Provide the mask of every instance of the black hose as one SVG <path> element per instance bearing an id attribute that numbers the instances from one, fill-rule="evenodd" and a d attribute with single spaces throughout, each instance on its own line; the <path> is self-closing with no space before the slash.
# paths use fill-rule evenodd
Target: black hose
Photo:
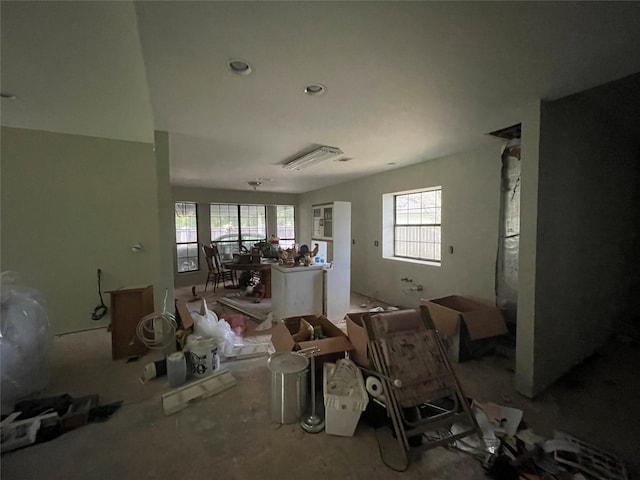
<path id="1" fill-rule="evenodd" d="M 97 321 L 103 318 L 107 314 L 108 310 L 107 306 L 104 303 L 101 291 L 101 269 L 97 269 L 98 287 L 98 291 L 100 299 L 100 305 L 96 306 L 94 310 L 92 315 L 92 319 Z"/>

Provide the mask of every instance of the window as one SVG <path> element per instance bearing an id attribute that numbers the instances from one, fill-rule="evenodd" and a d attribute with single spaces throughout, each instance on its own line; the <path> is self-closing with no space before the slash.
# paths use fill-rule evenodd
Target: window
<path id="1" fill-rule="evenodd" d="M 266 241 L 266 207 L 262 205 L 214 204 L 210 204 L 211 240 L 217 244 L 222 260 L 231 259 L 234 253 L 244 249 L 249 250 L 255 243 Z"/>
<path id="2" fill-rule="evenodd" d="M 276 208 L 276 234 L 279 239 L 279 245 L 284 249 L 293 247 L 295 243 L 295 213 L 294 206 L 290 205 L 278 205 Z"/>
<path id="3" fill-rule="evenodd" d="M 441 186 L 419 191 L 397 193 L 393 194 L 393 257 L 441 263 Z"/>
<path id="4" fill-rule="evenodd" d="M 176 246 L 177 258 L 177 266 L 178 272 L 186 272 L 197 271 L 199 268 L 199 254 L 197 228 L 197 219 L 196 204 L 187 202 L 177 202 L 175 205 Z"/>

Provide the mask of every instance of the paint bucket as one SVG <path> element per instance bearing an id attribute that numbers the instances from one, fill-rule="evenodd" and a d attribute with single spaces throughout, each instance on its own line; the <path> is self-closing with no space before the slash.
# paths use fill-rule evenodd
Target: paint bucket
<path id="1" fill-rule="evenodd" d="M 210 337 L 196 336 L 192 335 L 187 338 L 187 345 L 185 349 L 186 355 L 188 360 L 189 370 L 192 375 L 199 378 L 205 377 L 212 374 L 220 368 L 220 360 L 217 351 L 217 345 L 215 339 Z"/>
<path id="2" fill-rule="evenodd" d="M 305 412 L 309 394 L 308 371 L 309 360 L 302 356 L 289 352 L 275 353 L 269 358 L 268 367 L 271 372 L 271 416 L 274 423 L 288 424 L 296 423 Z"/>

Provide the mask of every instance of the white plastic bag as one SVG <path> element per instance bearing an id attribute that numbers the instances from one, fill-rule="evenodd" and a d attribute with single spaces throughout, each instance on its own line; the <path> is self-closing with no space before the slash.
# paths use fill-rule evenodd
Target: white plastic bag
<path id="1" fill-rule="evenodd" d="M 49 360 L 51 340 L 51 331 L 49 319 L 39 291 L 18 284 L 16 272 L 3 272 L 0 277 L 1 288 L 0 343 L 1 414 L 11 413 L 17 400 L 43 389 L 49 382 Z"/>
<path id="2" fill-rule="evenodd" d="M 196 312 L 191 312 L 191 315 L 194 322 L 194 334 L 199 336 L 208 337 L 216 337 L 219 320 L 215 312 L 209 310 L 205 304 L 205 309 L 204 316 Z"/>
<path id="3" fill-rule="evenodd" d="M 218 353 L 222 359 L 231 356 L 234 346 L 243 344 L 242 338 L 236 336 L 228 322 L 223 319 L 219 319 L 214 312 L 209 310 L 205 303 L 204 308 L 204 316 L 197 312 L 190 312 L 194 323 L 194 331 L 192 335 L 202 337 L 209 337 L 214 339 L 218 347 Z"/>

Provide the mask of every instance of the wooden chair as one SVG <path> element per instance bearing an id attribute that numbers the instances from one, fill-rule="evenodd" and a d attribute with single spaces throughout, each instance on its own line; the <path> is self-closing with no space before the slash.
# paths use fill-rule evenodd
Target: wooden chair
<path id="1" fill-rule="evenodd" d="M 221 280 L 225 288 L 227 286 L 226 282 L 227 280 L 231 281 L 232 285 L 236 284 L 234 272 L 223 267 L 218 250 L 216 246 L 208 246 L 203 244 L 201 246 L 207 262 L 208 270 L 208 275 L 204 291 L 206 291 L 209 281 L 214 285 L 214 294 Z"/>

